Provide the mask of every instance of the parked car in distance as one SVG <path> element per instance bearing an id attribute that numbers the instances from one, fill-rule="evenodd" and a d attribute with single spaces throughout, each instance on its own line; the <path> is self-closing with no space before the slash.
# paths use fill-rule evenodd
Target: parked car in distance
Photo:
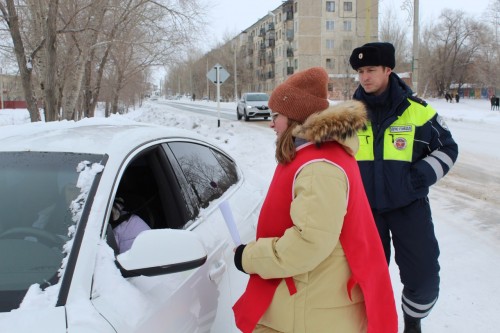
<path id="1" fill-rule="evenodd" d="M 0 133 L 0 282 L 0 332 L 32 333 L 89 332 L 109 333 L 158 332 L 237 332 L 231 308 L 245 287 L 247 277 L 235 268 L 233 262 L 233 244 L 219 205 L 230 206 L 243 243 L 255 237 L 255 223 L 262 198 L 259 191 L 247 181 L 231 156 L 205 138 L 193 132 L 118 118 L 90 118 L 78 122 L 36 123 L 4 127 Z M 141 217 L 152 228 L 139 234 L 128 251 L 119 254 L 110 219 L 115 197 L 122 197 L 127 211 Z"/>
<path id="2" fill-rule="evenodd" d="M 270 116 L 271 111 L 268 106 L 269 96 L 267 93 L 261 92 L 248 92 L 243 94 L 241 98 L 237 104 L 237 108 L 236 112 L 238 121 L 244 118 L 245 122 L 252 118 L 262 117 L 267 120 Z"/>

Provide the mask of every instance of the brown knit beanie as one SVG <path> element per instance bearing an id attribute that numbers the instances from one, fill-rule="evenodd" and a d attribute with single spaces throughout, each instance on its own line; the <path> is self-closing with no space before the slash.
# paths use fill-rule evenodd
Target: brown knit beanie
<path id="1" fill-rule="evenodd" d="M 327 72 L 321 67 L 313 67 L 296 73 L 295 73 L 279 86 L 275 88 L 270 97 L 268 104 L 271 110 L 286 116 L 291 119 L 295 120 L 302 123 L 312 114 L 327 109 L 329 105 L 328 97 L 328 84 L 329 78 Z"/>

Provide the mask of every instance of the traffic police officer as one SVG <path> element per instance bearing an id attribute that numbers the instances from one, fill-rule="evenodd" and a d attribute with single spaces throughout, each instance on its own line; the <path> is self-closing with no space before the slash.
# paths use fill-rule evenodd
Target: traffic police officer
<path id="1" fill-rule="evenodd" d="M 388 263 L 391 255 L 391 236 L 393 241 L 395 260 L 399 267 L 401 281 L 404 287 L 402 294 L 402 306 L 405 322 L 405 333 L 421 333 L 421 319 L 427 316 L 436 302 L 439 294 L 439 248 L 434 229 L 428 197 L 429 187 L 447 174 L 456 161 L 458 154 L 458 148 L 446 124 L 433 108 L 424 101 L 414 96 L 410 88 L 392 71 L 395 66 L 395 50 L 393 44 L 382 42 L 366 44 L 353 50 L 350 59 L 351 67 L 358 72 L 360 84 L 352 98 L 364 102 L 368 111 L 368 121 L 366 129 L 359 132 L 360 149 L 356 156 L 365 188 L 383 245 Z"/>

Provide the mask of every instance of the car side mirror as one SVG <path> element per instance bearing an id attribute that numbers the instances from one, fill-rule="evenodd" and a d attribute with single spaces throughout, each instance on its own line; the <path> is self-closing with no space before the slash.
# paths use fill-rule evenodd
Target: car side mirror
<path id="1" fill-rule="evenodd" d="M 142 275 L 147 276 L 155 276 L 184 271 L 196 268 L 201 266 L 207 261 L 207 253 L 201 241 L 196 234 L 190 231 L 171 229 L 154 229 L 141 232 L 133 242 L 131 249 L 117 256 L 117 264 L 121 272 L 124 277 L 130 277 Z"/>

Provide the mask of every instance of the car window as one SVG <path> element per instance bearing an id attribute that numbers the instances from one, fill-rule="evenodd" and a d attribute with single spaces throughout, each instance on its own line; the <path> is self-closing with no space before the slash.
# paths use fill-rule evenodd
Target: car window
<path id="1" fill-rule="evenodd" d="M 174 171 L 176 165 L 169 162 L 167 155 L 170 151 L 166 145 L 158 145 L 150 147 L 137 155 L 126 168 L 119 182 L 117 197 L 123 198 L 125 210 L 129 213 L 137 215 L 152 229 L 174 228 L 175 229 L 184 228 L 187 222 L 194 219 L 198 211 L 198 205 L 191 204 L 192 196 L 186 195 L 185 190 L 189 185 L 179 183 L 175 173 L 183 173 Z"/>
<path id="2" fill-rule="evenodd" d="M 78 176 L 77 167 L 80 162 L 102 163 L 103 156 L 83 154 L 26 152 L 2 152 L 0 156 L 0 260 L 2 267 L 0 274 L 0 311 L 8 311 L 18 307 L 28 287 L 36 282 L 45 287 L 58 281 L 58 271 L 64 256 L 62 246 L 68 239 L 68 228 L 76 223 L 75 219 L 79 217 L 70 210 L 70 203 L 75 200 L 80 193 L 80 189 L 76 187 Z"/>
<path id="3" fill-rule="evenodd" d="M 267 101 L 269 100 L 269 96 L 268 95 L 263 93 L 264 94 L 248 94 L 247 97 L 247 101 Z"/>
<path id="4" fill-rule="evenodd" d="M 236 167 L 232 160 L 218 151 L 203 145 L 187 142 L 173 142 L 168 144 L 172 151 L 183 173 L 183 175 L 192 189 L 201 207 L 204 208 L 208 206 L 211 201 L 218 198 L 232 185 L 238 181 L 238 175 Z"/>

